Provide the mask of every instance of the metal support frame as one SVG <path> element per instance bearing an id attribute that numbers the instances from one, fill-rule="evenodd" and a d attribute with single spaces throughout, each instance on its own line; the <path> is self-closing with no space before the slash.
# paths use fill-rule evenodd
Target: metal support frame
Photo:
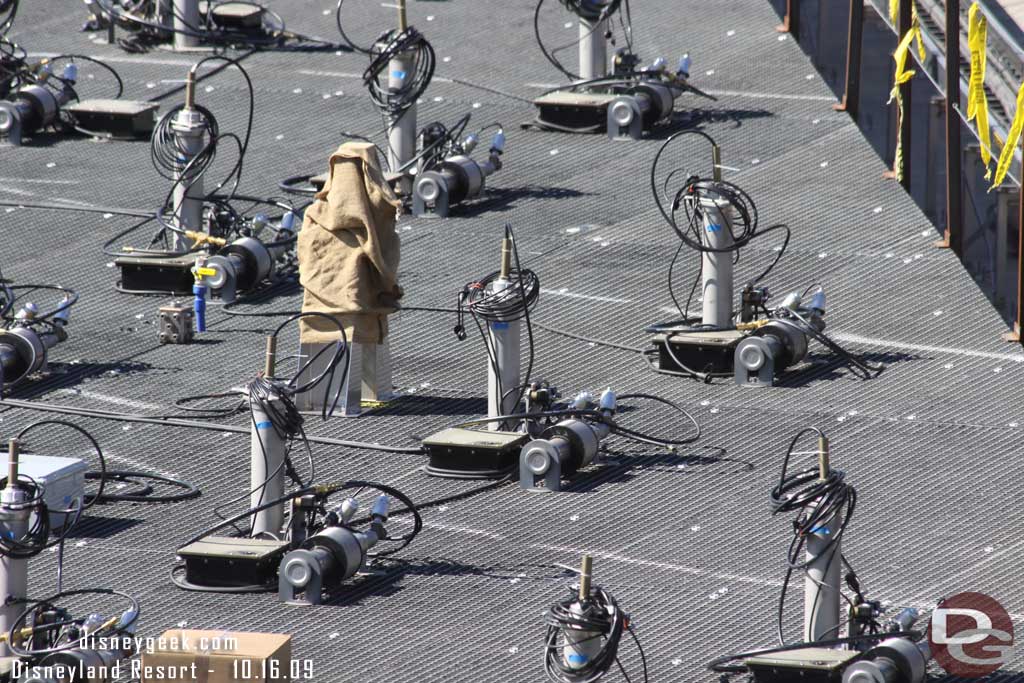
<path id="1" fill-rule="evenodd" d="M 856 121 L 859 113 L 860 83 L 863 41 L 864 9 L 864 0 L 850 0 L 847 50 L 845 76 L 845 91 L 841 101 L 833 105 L 833 109 L 837 111 L 845 111 Z"/>
<path id="2" fill-rule="evenodd" d="M 799 18 L 800 12 L 800 0 L 786 0 L 786 14 L 783 20 L 783 23 L 776 27 L 776 30 L 781 33 L 790 33 L 795 40 L 799 41 L 799 36 L 800 22 Z"/>
<path id="3" fill-rule="evenodd" d="M 379 344 L 351 342 L 348 348 L 349 354 L 347 372 L 342 372 L 343 368 L 338 368 L 329 387 L 325 380 L 309 391 L 297 395 L 296 403 L 301 413 L 318 413 L 342 391 L 333 412 L 337 416 L 356 416 L 361 413 L 363 400 L 382 403 L 392 400 L 396 395 L 392 383 L 392 367 L 388 336 Z M 299 384 L 304 383 L 319 375 L 326 369 L 331 357 L 328 346 L 333 346 L 333 342 L 329 344 L 313 343 L 300 343 L 299 355 L 302 360 L 317 358 L 299 377 Z M 345 384 L 341 385 L 343 375 Z"/>
<path id="4" fill-rule="evenodd" d="M 961 184 L 962 172 L 960 151 L 961 147 L 961 127 L 959 111 L 960 103 L 960 0 L 946 0 L 945 30 L 946 40 L 945 88 L 946 158 L 946 198 L 947 206 L 945 236 L 935 245 L 944 248 L 950 248 L 959 256 L 963 256 L 962 233 L 962 195 Z"/>

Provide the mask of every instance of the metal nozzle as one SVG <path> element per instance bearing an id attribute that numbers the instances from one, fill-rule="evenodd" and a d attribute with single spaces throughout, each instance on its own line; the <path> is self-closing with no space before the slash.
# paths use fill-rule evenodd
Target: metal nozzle
<path id="1" fill-rule="evenodd" d="M 590 555 L 584 555 L 581 562 L 581 567 L 579 585 L 579 600 L 582 602 L 589 599 L 591 586 L 592 572 L 592 559 Z"/>
<path id="2" fill-rule="evenodd" d="M 20 446 L 20 441 L 16 438 L 9 439 L 9 452 L 8 454 L 9 462 L 7 488 L 13 488 L 18 480 L 18 476 L 19 470 L 18 465 Z"/>
<path id="3" fill-rule="evenodd" d="M 185 83 L 185 108 L 192 109 L 195 105 L 195 73 L 191 68 L 187 73 Z"/>
<path id="4" fill-rule="evenodd" d="M 338 509 L 339 514 L 339 518 L 342 524 L 348 524 L 359 508 L 358 500 L 357 502 L 355 498 L 348 498 L 342 502 Z"/>
<path id="5" fill-rule="evenodd" d="M 819 475 L 821 480 L 825 480 L 828 479 L 830 472 L 830 464 L 829 441 L 824 435 L 819 437 Z"/>
<path id="6" fill-rule="evenodd" d="M 713 145 L 712 150 L 713 178 L 716 182 L 722 180 L 721 157 L 721 148 L 717 145 Z"/>
<path id="7" fill-rule="evenodd" d="M 507 280 L 511 272 L 512 249 L 512 242 L 508 228 L 506 226 L 506 234 L 502 241 L 501 254 L 500 278 Z"/>
<path id="8" fill-rule="evenodd" d="M 277 341 L 275 336 L 268 336 L 266 340 L 265 365 L 264 372 L 265 377 L 269 378 L 273 378 L 276 368 L 276 351 Z"/>

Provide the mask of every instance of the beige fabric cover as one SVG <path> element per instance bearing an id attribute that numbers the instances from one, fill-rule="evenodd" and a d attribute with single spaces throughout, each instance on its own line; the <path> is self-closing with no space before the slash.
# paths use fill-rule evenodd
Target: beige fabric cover
<path id="1" fill-rule="evenodd" d="M 304 289 L 303 311 L 316 311 L 334 315 L 344 323 L 349 341 L 379 344 L 387 335 L 387 315 L 396 310 L 402 291 L 397 282 L 401 242 L 395 231 L 397 210 L 402 205 L 387 183 L 381 170 L 375 147 L 371 143 L 349 142 L 340 146 L 330 157 L 328 179 L 307 211 L 297 241 L 300 281 Z M 301 321 L 300 334 L 302 343 L 330 343 L 338 340 L 337 328 L 324 319 L 304 317 Z"/>

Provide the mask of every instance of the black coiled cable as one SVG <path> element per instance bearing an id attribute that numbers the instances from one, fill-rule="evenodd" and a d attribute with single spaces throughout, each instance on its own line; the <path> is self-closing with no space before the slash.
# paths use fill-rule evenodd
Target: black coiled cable
<path id="1" fill-rule="evenodd" d="M 0 0 L 0 35 L 6 34 L 11 27 L 16 16 L 20 0 Z"/>
<path id="2" fill-rule="evenodd" d="M 510 284 L 500 291 L 493 291 L 493 284 L 501 277 L 501 273 L 496 271 L 479 280 L 467 283 L 463 288 L 459 296 L 457 335 L 463 327 L 464 317 L 463 313 L 464 307 L 473 316 L 488 322 L 509 322 L 522 319 L 534 308 L 539 299 L 540 289 L 539 277 L 531 270 L 514 268 L 509 271 L 507 279 Z"/>
<path id="3" fill-rule="evenodd" d="M 647 681 L 647 667 L 642 648 L 629 622 L 629 616 L 619 608 L 615 599 L 611 594 L 599 587 L 593 587 L 589 598 L 582 603 L 580 613 L 574 613 L 573 608 L 579 601 L 578 596 L 574 591 L 565 599 L 555 603 L 544 615 L 547 631 L 545 641 L 544 667 L 548 678 L 556 683 L 590 683 L 602 677 L 615 665 L 622 669 L 617 655 L 623 634 L 628 631 L 638 646 L 643 664 L 643 680 Z M 602 641 L 600 650 L 580 667 L 576 668 L 566 665 L 561 656 L 563 646 L 562 639 L 565 634 L 572 631 L 589 631 Z"/>
<path id="4" fill-rule="evenodd" d="M 832 547 L 839 543 L 855 509 L 856 503 L 856 489 L 845 481 L 845 474 L 840 470 L 830 468 L 823 479 L 820 466 L 814 466 L 793 474 L 787 474 L 790 459 L 798 442 L 807 434 L 817 434 L 821 440 L 827 439 L 820 429 L 811 427 L 803 429 L 794 436 L 787 449 L 778 483 L 770 492 L 770 503 L 773 515 L 788 512 L 798 512 L 797 519 L 793 521 L 794 535 L 787 553 L 787 569 L 779 599 L 777 631 L 780 645 L 786 646 L 782 625 L 784 606 L 789 584 L 794 570 L 806 571 L 809 562 L 801 559 L 808 537 L 823 528 L 828 528 L 836 519 L 840 520 L 835 533 L 830 534 L 827 543 L 819 551 L 818 556 L 830 554 L 829 563 L 837 560 L 837 554 L 832 553 Z M 827 587 L 821 586 L 815 598 L 816 601 Z M 839 635 L 825 633 L 823 637 Z"/>
<path id="5" fill-rule="evenodd" d="M 364 72 L 363 81 L 369 91 L 372 100 L 382 111 L 392 114 L 398 114 L 416 102 L 426 90 L 432 78 L 435 67 L 435 54 L 431 45 L 418 30 L 411 26 L 400 32 L 392 30 L 382 35 L 377 44 L 385 44 L 380 50 L 373 52 L 370 64 Z M 409 54 L 412 65 L 409 73 L 406 73 L 401 88 L 393 89 L 388 84 L 388 67 L 391 60 L 402 54 Z"/>

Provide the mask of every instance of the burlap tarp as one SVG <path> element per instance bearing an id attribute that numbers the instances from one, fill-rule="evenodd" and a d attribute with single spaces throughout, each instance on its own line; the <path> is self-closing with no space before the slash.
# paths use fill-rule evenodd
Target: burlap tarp
<path id="1" fill-rule="evenodd" d="M 332 314 L 344 323 L 349 341 L 379 344 L 387 334 L 387 315 L 396 310 L 402 291 L 397 282 L 401 242 L 395 231 L 396 213 L 401 203 L 385 181 L 374 145 L 351 141 L 340 146 L 330 157 L 328 179 L 322 190 L 315 195 L 315 202 L 306 210 L 303 225 L 297 241 L 300 281 L 304 289 L 303 311 L 317 311 Z M 338 328 L 322 318 L 310 317 L 301 320 L 300 333 L 302 343 L 330 343 L 338 340 Z"/>

